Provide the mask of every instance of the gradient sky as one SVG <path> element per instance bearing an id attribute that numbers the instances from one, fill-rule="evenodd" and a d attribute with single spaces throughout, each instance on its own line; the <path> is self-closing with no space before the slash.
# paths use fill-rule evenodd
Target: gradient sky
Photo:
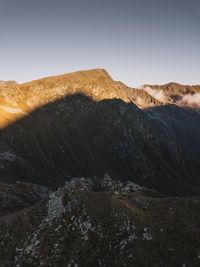
<path id="1" fill-rule="evenodd" d="M 131 86 L 139 86 L 145 83 L 156 84 L 161 84 L 173 81 L 188 84 L 200 84 L 200 0 L 69 0 L 0 0 L 0 80 L 15 80 L 19 83 L 48 76 L 71 72 L 83 69 L 100 68 L 105 68 L 115 80 L 120 80 Z"/>

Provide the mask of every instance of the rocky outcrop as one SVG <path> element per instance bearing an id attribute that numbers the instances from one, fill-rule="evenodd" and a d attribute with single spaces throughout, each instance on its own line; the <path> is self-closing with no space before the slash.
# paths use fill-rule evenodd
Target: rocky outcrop
<path id="1" fill-rule="evenodd" d="M 177 198 L 164 198 L 156 193 L 132 183 L 121 184 L 118 180 L 114 181 L 107 175 L 102 179 L 96 178 L 92 179 L 82 178 L 75 178 L 67 183 L 62 187 L 31 207 L 17 212 L 0 220 L 0 266 L 22 266 L 26 265 L 37 266 L 132 266 L 136 265 L 145 266 L 181 266 L 185 264 L 198 267 L 199 261 L 199 232 L 200 216 L 199 212 L 200 198 L 189 199 Z"/>

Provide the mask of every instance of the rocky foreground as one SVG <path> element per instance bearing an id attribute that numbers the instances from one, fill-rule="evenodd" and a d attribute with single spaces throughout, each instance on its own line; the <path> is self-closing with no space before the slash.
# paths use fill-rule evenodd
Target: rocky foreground
<path id="1" fill-rule="evenodd" d="M 114 181 L 106 174 L 103 179 L 95 178 L 74 178 L 56 191 L 51 191 L 46 188 L 30 184 L 19 183 L 11 185 L 1 185 L 0 194 L 0 266 L 110 266 L 200 266 L 200 198 L 181 198 L 171 197 L 167 198 L 147 188 L 141 187 L 130 181 L 123 184 L 119 181 Z"/>

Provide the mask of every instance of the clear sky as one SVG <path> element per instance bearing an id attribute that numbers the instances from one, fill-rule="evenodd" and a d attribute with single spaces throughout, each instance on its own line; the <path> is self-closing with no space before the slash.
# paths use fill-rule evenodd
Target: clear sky
<path id="1" fill-rule="evenodd" d="M 105 68 L 115 80 L 120 80 L 131 86 L 139 86 L 145 83 L 160 84 L 172 81 L 189 84 L 200 84 L 200 0 L 0 0 L 0 80 L 15 80 L 19 83 L 43 77 L 66 73 L 84 69 L 99 68 Z"/>

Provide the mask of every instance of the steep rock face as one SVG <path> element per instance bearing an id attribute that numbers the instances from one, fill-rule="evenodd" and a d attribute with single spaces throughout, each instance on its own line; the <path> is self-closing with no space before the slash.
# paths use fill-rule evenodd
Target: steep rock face
<path id="1" fill-rule="evenodd" d="M 200 244 L 199 235 L 200 216 L 199 212 L 200 198 L 185 199 L 181 198 L 164 198 L 156 193 L 132 183 L 122 184 L 118 181 L 114 181 L 107 176 L 103 179 L 74 179 L 33 206 L 17 212 L 10 217 L 5 217 L 0 220 L 1 231 L 0 236 L 0 266 L 7 266 L 181 266 L 185 265 L 192 266 L 199 266 L 199 248 Z"/>

